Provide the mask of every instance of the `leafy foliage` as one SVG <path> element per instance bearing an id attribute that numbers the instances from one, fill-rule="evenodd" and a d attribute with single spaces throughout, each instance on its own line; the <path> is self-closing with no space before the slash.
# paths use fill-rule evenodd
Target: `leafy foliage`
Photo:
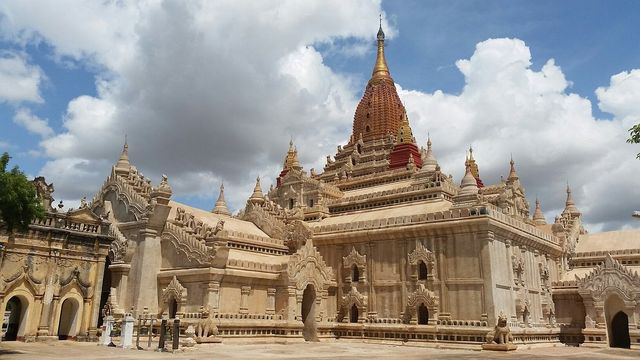
<path id="1" fill-rule="evenodd" d="M 630 135 L 630 136 L 627 140 L 628 143 L 632 143 L 636 144 L 640 143 L 640 124 L 635 125 L 629 129 Z M 636 157 L 640 160 L 640 153 L 638 153 Z"/>
<path id="2" fill-rule="evenodd" d="M 7 166 L 11 157 L 5 152 L 0 158 L 0 219 L 4 222 L 9 233 L 15 230 L 26 231 L 31 221 L 36 218 L 40 218 L 44 217 L 44 209 L 41 203 L 37 198 L 35 186 L 26 177 L 17 165 L 7 172 Z"/>

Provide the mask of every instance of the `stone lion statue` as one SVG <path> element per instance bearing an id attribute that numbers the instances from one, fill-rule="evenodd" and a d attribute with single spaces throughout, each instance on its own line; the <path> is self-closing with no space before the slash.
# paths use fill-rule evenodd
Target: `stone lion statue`
<path id="1" fill-rule="evenodd" d="M 501 313 L 499 317 L 496 325 L 493 331 L 491 331 L 487 334 L 486 339 L 487 343 L 507 344 L 513 342 L 513 337 L 510 331 L 510 329 L 507 323 L 507 319 L 505 315 Z"/>
<path id="2" fill-rule="evenodd" d="M 208 308 L 201 307 L 200 311 L 201 313 L 201 318 L 196 325 L 196 329 L 195 330 L 197 338 L 201 338 L 216 337 L 219 333 L 218 329 L 214 321 L 210 316 L 210 312 Z"/>

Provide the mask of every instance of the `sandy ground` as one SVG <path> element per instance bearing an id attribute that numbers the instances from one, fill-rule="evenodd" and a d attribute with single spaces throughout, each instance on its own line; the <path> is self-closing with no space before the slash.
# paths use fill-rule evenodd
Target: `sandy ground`
<path id="1" fill-rule="evenodd" d="M 80 343 L 68 341 L 61 341 L 47 344 L 43 343 L 0 342 L 0 356 L 1 360 L 18 359 L 22 360 L 43 359 L 400 359 L 404 360 L 419 359 L 540 359 L 548 358 L 567 359 L 640 359 L 640 350 L 579 348 L 566 346 L 526 348 L 521 346 L 518 350 L 507 353 L 484 351 L 453 349 L 441 349 L 397 343 L 384 344 L 380 343 L 366 343 L 348 340 L 341 340 L 333 342 L 278 344 L 268 344 L 242 343 L 199 345 L 195 348 L 175 353 L 159 353 L 154 351 L 111 348 L 99 346 L 94 343 Z"/>

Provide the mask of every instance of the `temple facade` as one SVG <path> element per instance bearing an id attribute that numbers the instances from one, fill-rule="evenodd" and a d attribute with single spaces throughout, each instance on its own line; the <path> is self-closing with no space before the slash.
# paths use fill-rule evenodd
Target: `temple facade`
<path id="1" fill-rule="evenodd" d="M 483 183 L 472 149 L 467 152 L 464 177 L 457 182 L 439 166 L 431 138 L 423 149 L 415 142 L 407 112 L 398 95 L 385 58 L 384 32 L 379 28 L 374 70 L 355 112 L 351 137 L 328 158 L 322 172 L 305 172 L 292 141 L 275 184 L 264 192 L 259 177 L 245 207 L 233 216 L 226 204 L 223 185 L 212 210 L 199 209 L 171 200 L 172 189 L 166 176 L 154 187 L 130 161 L 127 143 L 108 177 L 85 211 L 108 229 L 108 260 L 102 237 L 96 235 L 91 259 L 98 270 L 106 262 L 109 278 L 105 310 L 117 318 L 129 313 L 179 317 L 183 328 L 213 318 L 223 341 L 254 337 L 312 341 L 330 338 L 340 338 L 481 344 L 496 323 L 507 323 L 516 343 L 564 343 L 627 347 L 640 347 L 640 280 L 636 272 L 640 258 L 640 231 L 586 234 L 569 186 L 566 190 L 566 209 L 548 224 L 537 201 L 532 212 L 513 158 L 505 167 L 505 179 L 492 185 Z M 81 334 L 90 334 L 97 324 L 96 308 L 79 329 Z M 13 285 L 0 292 L 1 310 L 6 308 Z M 38 335 L 43 329 L 33 323 L 17 334 Z M 93 300 L 78 294 L 78 303 L 97 305 L 95 280 Z M 23 287 L 30 286 L 29 270 L 20 271 Z M 2 266 L 6 282 L 15 265 Z M 97 270 L 85 273 L 94 279 L 103 275 Z M 46 296 L 34 290 L 33 303 Z M 75 274 L 80 291 L 84 280 Z"/>

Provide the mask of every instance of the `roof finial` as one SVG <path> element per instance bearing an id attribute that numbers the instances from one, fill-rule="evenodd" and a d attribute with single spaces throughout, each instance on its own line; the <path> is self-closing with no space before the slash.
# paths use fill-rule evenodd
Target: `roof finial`
<path id="1" fill-rule="evenodd" d="M 507 179 L 511 181 L 518 180 L 519 178 L 516 171 L 515 166 L 515 162 L 513 159 L 513 157 L 511 153 L 510 164 L 510 171 L 509 175 Z"/>
<path id="2" fill-rule="evenodd" d="M 372 74 L 372 80 L 377 79 L 384 79 L 382 78 L 390 79 L 390 73 L 388 67 L 386 63 L 384 52 L 384 45 L 385 35 L 382 29 L 381 24 L 382 18 L 380 14 L 380 26 L 377 35 L 377 42 L 378 40 L 377 49 L 377 56 L 375 65 Z"/>
<path id="3" fill-rule="evenodd" d="M 127 136 L 125 133 L 125 140 L 122 152 L 120 157 L 116 165 L 116 170 L 118 170 L 124 172 L 128 172 L 130 169 L 130 164 L 128 154 L 128 147 Z"/>
<path id="4" fill-rule="evenodd" d="M 231 213 L 228 209 L 226 203 L 224 195 L 224 185 L 222 182 L 220 188 L 219 196 L 212 211 L 212 213 L 224 215 L 231 215 Z"/>
<path id="5" fill-rule="evenodd" d="M 259 176 L 256 178 L 256 182 L 253 193 L 249 199 L 250 202 L 254 204 L 260 204 L 264 203 L 264 196 L 261 189 L 260 177 Z"/>
<path id="6" fill-rule="evenodd" d="M 533 216 L 533 220 L 536 225 L 542 225 L 546 224 L 546 221 L 543 212 L 542 214 L 540 203 L 538 198 L 536 196 L 535 205 L 535 211 Z"/>

